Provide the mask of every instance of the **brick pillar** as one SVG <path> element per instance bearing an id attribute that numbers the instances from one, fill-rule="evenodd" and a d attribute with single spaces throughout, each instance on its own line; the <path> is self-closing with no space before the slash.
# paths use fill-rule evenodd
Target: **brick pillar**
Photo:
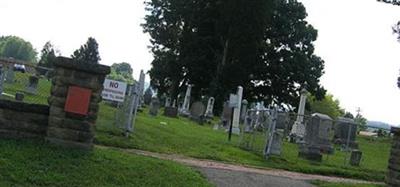
<path id="1" fill-rule="evenodd" d="M 387 178 L 386 182 L 388 186 L 396 187 L 400 186 L 400 128 L 391 127 L 391 131 L 394 135 L 391 150 L 389 161 L 388 171 Z"/>
<path id="2" fill-rule="evenodd" d="M 98 110 L 101 99 L 101 94 L 105 77 L 110 71 L 110 67 L 98 64 L 80 63 L 75 62 L 71 59 L 63 57 L 59 57 L 54 65 L 54 76 L 52 80 L 51 95 L 48 100 L 50 109 L 49 118 L 49 127 L 48 125 L 46 140 L 52 143 L 68 147 L 87 149 L 91 149 L 93 146 L 93 141 Z M 91 90 L 91 94 L 87 114 L 78 114 L 65 111 L 65 107 L 68 93 L 70 86 L 75 86 Z"/>

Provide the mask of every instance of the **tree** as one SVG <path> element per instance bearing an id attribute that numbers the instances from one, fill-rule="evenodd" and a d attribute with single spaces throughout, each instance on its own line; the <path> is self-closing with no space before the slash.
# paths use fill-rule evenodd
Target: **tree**
<path id="1" fill-rule="evenodd" d="M 12 58 L 19 60 L 21 60 L 31 62 L 37 62 L 37 61 L 36 57 L 37 53 L 30 42 L 26 41 L 23 39 L 19 37 L 15 36 L 2 36 L 4 37 L 0 37 L 0 55 L 1 57 Z"/>
<path id="2" fill-rule="evenodd" d="M 77 62 L 80 63 L 85 63 L 98 64 L 101 59 L 98 50 L 98 44 L 96 40 L 94 38 L 90 37 L 89 37 L 86 43 L 87 44 L 82 45 L 80 48 L 75 51 L 71 57 Z"/>
<path id="3" fill-rule="evenodd" d="M 314 48 L 313 43 L 317 36 L 317 31 L 305 21 L 306 13 L 304 6 L 295 0 L 276 0 L 272 1 L 260 0 L 238 0 L 234 1 L 226 0 L 212 1 L 214 0 L 192 1 L 168 0 L 150 0 L 145 3 L 148 14 L 145 18 L 144 31 L 150 34 L 154 58 L 150 72 L 151 84 L 160 94 L 168 93 L 174 100 L 179 93 L 184 92 L 187 84 L 194 84 L 192 91 L 192 98 L 197 99 L 205 95 L 214 96 L 216 100 L 216 109 L 220 108 L 230 92 L 235 91 L 238 85 L 243 85 L 245 97 L 251 100 L 279 103 L 285 103 L 297 106 L 299 91 L 304 87 L 319 99 L 323 98 L 325 91 L 319 84 L 319 79 L 323 73 L 324 63 L 322 59 L 314 55 Z"/>
<path id="4" fill-rule="evenodd" d="M 41 53 L 39 61 L 39 66 L 47 67 L 48 68 L 52 68 L 57 56 L 61 55 L 60 54 L 54 47 L 49 40 L 48 42 L 46 42 L 41 51 Z"/>
<path id="5" fill-rule="evenodd" d="M 106 77 L 117 81 L 121 81 L 125 82 L 129 84 L 133 84 L 134 83 L 134 79 L 132 73 L 133 73 L 133 69 L 132 69 L 130 64 L 125 62 L 121 62 L 123 63 L 116 63 L 112 64 L 111 69 L 111 73 Z"/>
<path id="6" fill-rule="evenodd" d="M 367 119 L 363 117 L 360 113 L 358 113 L 355 118 L 354 120 L 359 126 L 359 130 L 362 131 L 363 131 L 367 129 Z"/>
<path id="7" fill-rule="evenodd" d="M 329 94 L 327 94 L 322 100 L 318 100 L 314 97 L 316 96 L 308 96 L 308 101 L 310 108 L 311 113 L 320 113 L 325 114 L 329 116 L 333 119 L 335 119 L 345 114 L 344 109 L 341 108 L 339 100 L 333 98 L 333 95 Z"/>
<path id="8" fill-rule="evenodd" d="M 345 112 L 344 116 L 343 117 L 351 119 L 354 119 L 354 115 L 353 114 L 349 112 Z"/>

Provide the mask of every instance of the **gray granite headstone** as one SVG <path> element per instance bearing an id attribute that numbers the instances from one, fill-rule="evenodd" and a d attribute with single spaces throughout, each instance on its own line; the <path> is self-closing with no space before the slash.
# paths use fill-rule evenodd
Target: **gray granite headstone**
<path id="1" fill-rule="evenodd" d="M 355 123 L 353 119 L 345 118 L 341 117 L 336 121 L 334 129 L 335 130 L 334 141 L 335 144 L 346 145 L 349 138 L 349 147 L 354 149 L 358 148 L 358 144 L 356 143 L 357 127 L 357 123 Z"/>
<path id="2" fill-rule="evenodd" d="M 199 101 L 198 101 L 196 102 L 195 102 L 191 105 L 190 110 L 190 118 L 196 121 L 201 122 L 201 121 L 204 116 L 205 109 L 206 109 L 203 103 Z"/>
<path id="3" fill-rule="evenodd" d="M 330 141 L 333 136 L 333 123 L 332 119 L 328 116 L 324 114 L 314 113 L 311 118 L 306 125 L 305 133 L 304 142 L 299 144 L 299 156 L 311 160 L 318 161 L 322 161 L 322 154 L 325 153 L 332 154 L 334 150 L 332 145 Z"/>
<path id="4" fill-rule="evenodd" d="M 159 98 L 153 97 L 150 104 L 149 114 L 152 116 L 156 116 L 158 115 L 158 111 L 160 107 L 160 103 L 158 99 Z"/>
<path id="5" fill-rule="evenodd" d="M 165 107 L 164 111 L 164 115 L 168 117 L 176 118 L 178 114 L 178 108 L 169 106 L 170 107 Z"/>
<path id="6" fill-rule="evenodd" d="M 14 81 L 15 74 L 12 68 L 8 68 L 7 72 L 6 73 L 6 83 L 13 83 Z"/>
<path id="7" fill-rule="evenodd" d="M 37 89 L 39 81 L 39 78 L 36 76 L 30 76 L 29 79 L 28 86 L 27 84 L 26 91 L 29 93 L 33 94 L 37 94 Z"/>
<path id="8" fill-rule="evenodd" d="M 223 108 L 223 110 L 221 120 L 224 127 L 229 127 L 230 123 L 231 123 L 232 115 L 232 109 L 233 108 L 229 107 L 229 103 L 227 102 L 225 102 Z"/>
<path id="9" fill-rule="evenodd" d="M 355 166 L 359 166 L 360 164 L 360 163 L 362 156 L 362 152 L 358 150 L 353 150 L 351 153 L 350 161 L 350 165 Z"/>

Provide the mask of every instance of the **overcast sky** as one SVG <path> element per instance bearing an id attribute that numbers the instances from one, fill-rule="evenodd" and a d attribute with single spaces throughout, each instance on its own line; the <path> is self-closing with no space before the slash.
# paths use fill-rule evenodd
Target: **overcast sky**
<path id="1" fill-rule="evenodd" d="M 325 61 L 325 74 L 322 78 L 322 85 L 341 102 L 341 106 L 354 114 L 357 107 L 362 108 L 362 114 L 370 120 L 378 120 L 394 124 L 400 124 L 400 117 L 398 113 L 400 105 L 400 91 L 396 86 L 396 80 L 399 73 L 400 63 L 400 45 L 391 31 L 391 26 L 400 19 L 400 7 L 379 3 L 374 0 L 300 0 L 305 4 L 309 16 L 307 20 L 320 32 L 316 45 L 316 54 L 322 57 Z M 110 65 L 115 62 L 129 62 L 134 70 L 134 77 L 138 78 L 140 69 L 149 70 L 152 57 L 147 46 L 149 45 L 149 37 L 142 32 L 141 24 L 145 14 L 142 0 L 43 0 L 0 0 L 0 35 L 14 35 L 19 36 L 31 42 L 38 51 L 42 48 L 46 41 L 50 41 L 61 51 L 63 56 L 70 56 L 72 52 L 85 42 L 89 36 L 95 37 L 99 44 L 99 49 L 103 64 Z"/>

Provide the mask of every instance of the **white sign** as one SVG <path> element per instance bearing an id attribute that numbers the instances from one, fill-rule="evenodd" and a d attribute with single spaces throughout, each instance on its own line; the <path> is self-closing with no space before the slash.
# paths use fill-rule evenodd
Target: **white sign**
<path id="1" fill-rule="evenodd" d="M 127 84 L 123 82 L 111 80 L 106 78 L 103 85 L 104 87 L 102 94 L 102 98 L 106 100 L 116 101 L 119 102 L 123 102 L 124 100 L 125 95 L 127 87 Z"/>
<path id="2" fill-rule="evenodd" d="M 238 96 L 235 94 L 230 94 L 229 103 L 229 107 L 233 108 L 237 108 L 238 106 Z"/>

